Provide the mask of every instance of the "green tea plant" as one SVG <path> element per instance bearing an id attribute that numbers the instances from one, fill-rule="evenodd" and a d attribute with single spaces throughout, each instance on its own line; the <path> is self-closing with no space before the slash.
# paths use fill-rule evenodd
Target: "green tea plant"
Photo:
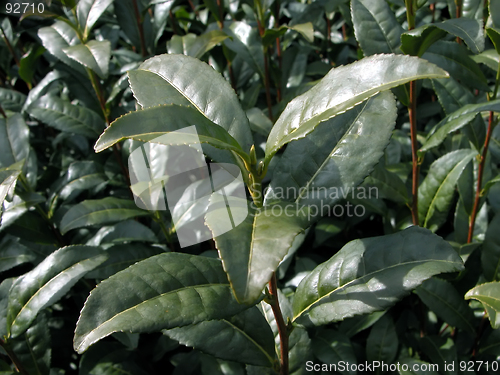
<path id="1" fill-rule="evenodd" d="M 2 9 L 0 49 L 0 204 L 0 372 L 7 374 L 201 374 L 400 373 L 497 373 L 500 353 L 500 286 L 499 189 L 500 135 L 498 128 L 500 65 L 500 1 L 393 1 L 377 0 L 325 1 L 260 1 L 66 0 L 16 13 L 13 0 Z M 214 239 L 182 248 L 176 236 L 185 223 L 167 210 L 139 208 L 130 178 L 130 156 L 140 148 L 152 171 L 168 164 L 168 153 L 159 151 L 179 144 L 202 145 L 207 161 L 237 166 L 249 199 L 211 196 L 209 211 L 194 200 L 186 210 L 192 218 L 202 216 Z M 230 206 L 233 217 L 246 217 L 239 225 L 221 235 L 220 219 Z M 199 137 L 167 137 L 193 125 Z"/>

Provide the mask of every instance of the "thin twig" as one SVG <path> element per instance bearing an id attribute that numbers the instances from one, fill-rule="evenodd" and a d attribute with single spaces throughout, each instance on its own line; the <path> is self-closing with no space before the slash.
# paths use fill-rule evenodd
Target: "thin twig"
<path id="1" fill-rule="evenodd" d="M 136 21 L 139 33 L 141 46 L 141 52 L 143 57 L 146 57 L 148 54 L 144 33 L 143 22 L 142 20 L 137 2 L 137 0 L 133 0 L 134 14 L 135 12 Z"/>
<path id="2" fill-rule="evenodd" d="M 276 275 L 274 272 L 269 284 L 269 296 L 270 294 L 269 302 L 271 306 L 275 319 L 278 329 L 279 336 L 280 340 L 280 375 L 289 375 L 289 363 L 288 359 L 289 351 L 289 339 L 288 335 L 287 326 L 284 320 L 281 310 L 278 297 L 278 291 L 277 284 Z"/>

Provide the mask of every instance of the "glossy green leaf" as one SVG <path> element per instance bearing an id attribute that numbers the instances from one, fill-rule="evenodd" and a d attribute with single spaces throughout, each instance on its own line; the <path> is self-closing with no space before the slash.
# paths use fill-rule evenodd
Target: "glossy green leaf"
<path id="1" fill-rule="evenodd" d="M 149 212 L 138 208 L 132 200 L 108 197 L 103 199 L 91 200 L 86 200 L 74 206 L 67 211 L 61 221 L 61 233 L 64 234 L 72 229 L 95 225 L 101 225 L 124 220 L 135 217 L 149 215 Z"/>
<path id="2" fill-rule="evenodd" d="M 12 193 L 15 187 L 18 178 L 21 172 L 20 170 L 0 170 L 0 218 L 3 211 L 3 205 L 4 201 L 8 195 Z"/>
<path id="3" fill-rule="evenodd" d="M 477 63 L 472 60 L 467 50 L 463 45 L 452 42 L 439 41 L 431 46 L 427 50 L 422 56 L 423 58 L 445 70 L 454 78 L 459 81 L 467 87 L 471 89 L 478 89 L 486 92 L 490 91 L 483 73 Z"/>
<path id="4" fill-rule="evenodd" d="M 71 58 L 86 67 L 90 69 L 102 79 L 108 78 L 109 65 L 111 54 L 111 46 L 110 41 L 106 40 L 102 41 L 91 40 L 85 44 L 80 44 L 68 47 L 63 49 L 64 53 Z"/>
<path id="5" fill-rule="evenodd" d="M 32 47 L 20 60 L 19 75 L 26 83 L 31 84 L 36 70 L 36 65 L 39 58 L 45 52 L 45 48 L 41 46 L 36 47 L 38 48 Z"/>
<path id="6" fill-rule="evenodd" d="M 84 75 L 86 75 L 84 68 L 64 53 L 63 49 L 79 44 L 79 41 L 76 32 L 68 25 L 62 21 L 56 21 L 52 26 L 40 28 L 38 31 L 38 35 L 42 42 L 42 45 L 53 55 L 76 71 Z"/>
<path id="7" fill-rule="evenodd" d="M 34 323 L 20 336 L 14 339 L 9 339 L 8 343 L 18 360 L 22 363 L 23 368 L 28 374 L 39 375 L 49 375 L 51 366 L 51 339 L 47 316 L 43 313 L 38 315 Z"/>
<path id="8" fill-rule="evenodd" d="M 472 57 L 472 58 L 475 62 L 484 64 L 491 69 L 496 72 L 498 68 L 500 61 L 500 54 L 493 49 L 490 49 L 485 51 L 480 54 L 473 56 Z"/>
<path id="9" fill-rule="evenodd" d="M 25 332 L 36 317 L 38 312 L 51 305 L 61 298 L 82 276 L 106 260 L 106 256 L 100 249 L 86 246 L 69 246 L 60 249 L 48 256 L 31 271 L 16 279 L 10 291 L 7 320 L 8 335 L 14 338 Z"/>
<path id="10" fill-rule="evenodd" d="M 21 264 L 35 260 L 35 255 L 27 247 L 20 243 L 18 239 L 10 236 L 5 236 L 0 243 L 0 272 L 2 272 Z"/>
<path id="11" fill-rule="evenodd" d="M 228 36 L 223 32 L 219 30 L 212 30 L 197 37 L 188 50 L 186 54 L 195 58 L 200 59 L 203 55 L 228 38 Z"/>
<path id="12" fill-rule="evenodd" d="M 369 191 L 370 187 L 375 187 L 377 192 L 377 198 L 383 198 L 400 203 L 405 203 L 409 202 L 408 192 L 406 186 L 398 175 L 388 170 L 382 165 L 378 164 L 370 175 L 364 180 L 363 187 Z"/>
<path id="13" fill-rule="evenodd" d="M 180 54 L 189 55 L 188 51 L 194 43 L 197 38 L 196 34 L 191 33 L 181 36 L 177 35 L 173 35 L 171 39 L 167 43 L 167 50 L 169 54 Z"/>
<path id="14" fill-rule="evenodd" d="M 52 188 L 51 201 L 51 210 L 56 205 L 59 199 L 66 200 L 70 200 L 83 191 L 91 188 L 103 183 L 107 180 L 102 168 L 99 164 L 91 161 L 77 161 L 70 164 L 64 176 L 53 184 Z"/>
<path id="15" fill-rule="evenodd" d="M 387 314 L 374 324 L 367 339 L 366 350 L 367 360 L 373 363 L 376 361 L 384 363 L 393 363 L 398 351 L 399 341 L 395 325 L 391 317 Z M 381 373 L 381 369 L 377 368 L 375 372 L 377 374 Z"/>
<path id="16" fill-rule="evenodd" d="M 15 163 L 27 158 L 29 153 L 29 129 L 23 118 L 20 114 L 15 114 L 5 120 L 2 116 L 0 119 L 0 167 L 5 168 L 9 167 Z"/>
<path id="17" fill-rule="evenodd" d="M 337 321 L 356 315 L 386 309 L 431 276 L 444 272 L 455 272 L 463 269 L 462 261 L 453 248 L 445 241 L 424 228 L 411 227 L 403 231 L 389 235 L 351 241 L 329 260 L 315 268 L 298 286 L 293 303 L 294 320 L 306 317 L 316 325 Z M 427 244 L 422 248 L 421 243 Z"/>
<path id="18" fill-rule="evenodd" d="M 308 210 L 299 210 L 295 204 L 282 203 L 256 210 L 251 209 L 249 214 L 244 221 L 233 229 L 225 233 L 218 227 L 225 224 L 220 221 L 223 214 L 227 215 L 226 205 L 215 206 L 206 213 L 205 220 L 212 233 L 224 233 L 214 238 L 215 243 L 237 300 L 248 304 L 253 303 L 260 297 L 265 286 L 292 245 L 294 238 L 309 226 Z M 230 201 L 232 215 L 235 216 L 237 210 L 243 210 L 244 215 L 246 211 L 246 201 Z M 210 201 L 216 203 L 213 199 L 217 199 L 219 195 L 213 195 Z"/>
<path id="19" fill-rule="evenodd" d="M 2 338 L 7 335 L 7 326 L 6 322 L 8 303 L 8 297 L 10 289 L 12 285 L 16 278 L 8 278 L 3 280 L 0 284 L 0 337 Z"/>
<path id="20" fill-rule="evenodd" d="M 247 118 L 243 111 L 236 95 L 228 83 L 223 77 L 207 64 L 189 56 L 177 55 L 159 55 L 148 60 L 141 65 L 138 70 L 129 72 L 130 84 L 135 97 L 140 105 L 145 108 L 166 104 L 189 105 L 193 107 L 209 120 L 225 129 L 242 147 L 247 153 L 253 142 Z"/>
<path id="21" fill-rule="evenodd" d="M 304 94 L 297 97 L 289 103 L 275 124 L 269 136 L 266 146 L 266 157 L 267 163 L 281 147 L 290 141 L 302 138 L 312 131 L 320 122 L 325 121 L 355 106 L 381 91 L 389 89 L 413 80 L 424 78 L 442 78 L 447 77 L 447 73 L 426 61 L 413 57 L 394 55 L 377 55 L 365 58 L 352 64 L 332 69 L 318 84 Z"/>
<path id="22" fill-rule="evenodd" d="M 343 333 L 329 329 L 325 329 L 318 332 L 316 336 L 312 338 L 312 348 L 315 356 L 322 362 L 326 364 L 333 364 L 339 366 L 339 373 L 346 374 L 355 375 L 357 372 L 351 369 L 349 370 L 340 371 L 340 362 L 345 363 L 349 363 L 350 365 L 357 364 L 357 360 L 351 343 L 348 337 L 343 334 Z"/>
<path id="23" fill-rule="evenodd" d="M 278 28 L 270 29 L 266 29 L 264 34 L 262 38 L 262 43 L 265 48 L 270 46 L 276 42 L 276 38 L 283 36 L 287 30 L 292 30 L 296 31 L 302 35 L 309 43 L 313 43 L 314 37 L 314 30 L 312 22 L 308 22 L 303 24 L 298 24 L 291 26 L 286 25 L 282 25 Z"/>
<path id="24" fill-rule="evenodd" d="M 426 305 L 432 311 L 452 327 L 457 327 L 474 335 L 476 329 L 474 325 L 474 313 L 464 301 L 463 298 L 453 286 L 452 284 L 444 280 L 437 278 L 432 278 L 425 281 L 422 285 L 415 289 L 415 292 Z"/>
<path id="25" fill-rule="evenodd" d="M 248 308 L 234 301 L 226 275 L 219 260 L 205 257 L 178 253 L 168 253 L 155 256 L 134 265 L 112 276 L 98 285 L 90 294 L 80 315 L 75 334 L 74 347 L 77 352 L 82 353 L 92 344 L 114 332 L 149 332 L 195 324 L 207 320 L 224 319 Z M 97 308 L 100 314 L 94 314 Z"/>
<path id="26" fill-rule="evenodd" d="M 468 163 L 478 153 L 469 149 L 463 149 L 461 150 L 453 151 L 441 157 L 432 163 L 426 175 L 419 188 L 418 195 L 418 199 L 419 203 L 418 207 L 419 219 L 420 224 L 434 232 L 445 222 L 448 215 L 448 211 L 453 199 L 455 190 L 455 186 L 462 172 Z"/>
<path id="27" fill-rule="evenodd" d="M 257 307 L 253 307 L 227 319 L 206 321 L 191 325 L 162 331 L 164 334 L 182 344 L 204 352 L 218 358 L 259 366 L 272 367 L 274 363 L 275 352 L 274 347 L 274 336 L 267 322 Z"/>
<path id="28" fill-rule="evenodd" d="M 113 1 L 113 6 L 117 21 L 120 28 L 137 51 L 142 51 L 141 34 L 139 27 L 138 22 L 142 23 L 142 28 L 144 35 L 144 40 L 147 50 L 154 40 L 152 32 L 151 18 L 148 12 L 143 8 L 143 4 L 141 1 L 131 0 L 121 0 L 119 1 Z M 138 9 L 138 14 L 136 14 L 134 5 L 137 5 Z M 149 54 L 146 50 L 144 55 Z"/>
<path id="29" fill-rule="evenodd" d="M 154 243 L 159 241 L 151 229 L 135 220 L 127 220 L 111 226 L 102 227 L 91 240 L 87 241 L 87 245 L 96 246 L 108 243 L 119 243 L 135 241 L 151 242 Z"/>
<path id="30" fill-rule="evenodd" d="M 317 129 L 306 137 L 290 143 L 278 162 L 265 198 L 267 203 L 277 199 L 293 201 L 301 205 L 311 205 L 316 214 L 325 215 L 317 207 L 327 207 L 342 199 L 359 193 L 355 188 L 371 171 L 374 166 L 382 156 L 391 136 L 395 124 L 396 108 L 394 97 L 390 92 L 384 92 L 346 112 L 320 124 Z"/>
<path id="31" fill-rule="evenodd" d="M 500 282 L 491 282 L 489 283 L 481 284 L 468 291 L 465 296 L 465 299 L 475 299 L 481 302 L 488 314 L 489 319 L 491 324 L 494 329 L 500 328 Z"/>
<path id="32" fill-rule="evenodd" d="M 210 121 L 198 111 L 189 106 L 173 105 L 164 105 L 156 107 L 150 108 L 139 111 L 133 112 L 119 118 L 112 123 L 99 138 L 95 146 L 96 152 L 99 152 L 126 138 L 130 138 L 144 142 L 164 144 L 168 140 L 164 137 L 159 137 L 174 131 L 180 130 L 190 126 L 195 125 L 197 134 L 180 133 L 175 137 L 169 137 L 168 141 L 177 142 L 172 144 L 194 144 L 205 143 L 224 150 L 230 150 L 242 155 L 246 155 L 236 140 L 223 128 Z M 142 127 L 137 127 L 138 122 L 142 124 Z"/>
<path id="33" fill-rule="evenodd" d="M 452 119 L 448 117 L 442 120 L 436 127 L 438 128 L 436 132 L 432 133 L 419 150 L 419 152 L 425 152 L 433 148 L 438 146 L 446 139 L 448 135 L 462 128 L 468 124 L 476 118 L 477 113 L 472 112 Z"/>
<path id="34" fill-rule="evenodd" d="M 76 10 L 77 17 L 80 27 L 83 31 L 84 38 L 88 37 L 90 32 L 97 21 L 113 1 L 114 0 L 79 0 Z"/>
<path id="35" fill-rule="evenodd" d="M 403 31 L 393 12 L 385 0 L 353 0 L 351 3 L 351 11 L 355 34 L 358 42 L 366 57 L 367 56 L 379 53 L 399 53 L 400 37 Z"/>
<path id="36" fill-rule="evenodd" d="M 458 369 L 453 365 L 454 371 L 448 367 L 452 363 L 456 363 L 457 359 L 457 354 L 454 342 L 449 336 L 448 338 L 437 336 L 426 335 L 420 339 L 421 344 L 420 346 L 422 350 L 431 361 L 431 363 L 436 364 L 442 369 L 441 373 L 448 375 L 456 375 Z M 445 363 L 447 364 L 445 368 Z"/>
<path id="37" fill-rule="evenodd" d="M 231 38 L 224 40 L 224 45 L 239 56 L 252 68 L 254 72 L 258 73 L 261 78 L 264 78 L 264 54 L 262 42 L 258 30 L 245 22 L 238 22 L 226 23 L 223 31 Z"/>
<path id="38" fill-rule="evenodd" d="M 345 334 L 349 337 L 351 337 L 364 330 L 369 328 L 379 320 L 387 311 L 377 311 L 367 315 L 359 315 L 346 319 L 340 323 L 339 328 L 340 331 Z"/>
<path id="39" fill-rule="evenodd" d="M 140 243 L 134 243 L 132 244 L 119 244 L 106 249 L 105 253 L 108 257 L 107 260 L 85 275 L 86 278 L 95 279 L 105 279 L 126 268 L 138 262 L 153 256 L 157 255 L 162 252 L 162 248 L 150 246 Z"/>
<path id="40" fill-rule="evenodd" d="M 23 105 L 26 100 L 26 95 L 23 94 L 14 90 L 7 89 L 0 86 L 0 99 L 3 110 L 7 110 L 16 111 L 16 112 L 20 111 Z"/>
<path id="41" fill-rule="evenodd" d="M 481 193 L 481 195 L 485 195 L 492 186 L 497 183 L 500 182 L 500 176 L 496 176 L 496 177 L 488 181 L 485 185 Z"/>
<path id="42" fill-rule="evenodd" d="M 401 39 L 402 44 L 401 48 L 404 53 L 416 56 L 422 56 L 425 51 L 435 42 L 448 33 L 462 39 L 472 52 L 476 54 L 484 51 L 484 33 L 482 20 L 471 19 L 464 17 L 459 18 L 449 19 L 442 22 L 428 24 L 402 34 Z"/>
<path id="43" fill-rule="evenodd" d="M 493 281 L 500 280 L 500 232 L 498 228 L 500 224 L 500 215 L 497 214 L 490 223 L 489 227 L 485 235 L 482 252 L 481 253 L 481 261 L 483 269 L 483 274 L 487 281 Z"/>
<path id="44" fill-rule="evenodd" d="M 102 118 L 95 112 L 85 107 L 74 105 L 67 101 L 49 94 L 43 96 L 31 104 L 27 111 L 32 116 L 40 121 L 61 131 L 84 135 L 94 140 L 105 128 L 106 124 Z"/>

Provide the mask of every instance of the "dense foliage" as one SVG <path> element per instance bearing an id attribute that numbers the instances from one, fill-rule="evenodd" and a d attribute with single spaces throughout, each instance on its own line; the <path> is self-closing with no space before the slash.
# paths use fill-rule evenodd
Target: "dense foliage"
<path id="1" fill-rule="evenodd" d="M 399 364 L 388 369 L 372 368 L 374 373 L 427 374 L 498 373 L 500 350 L 500 127 L 496 127 L 500 110 L 500 1 L 334 0 L 301 1 L 283 0 L 187 0 L 14 0 L 0 2 L 0 374 L 300 374 L 322 369 L 326 373 L 357 374 L 365 363 Z M 226 166 L 226 171 L 246 185 L 246 197 L 213 193 L 205 202 L 189 196 L 181 211 L 169 210 L 153 198 L 154 183 L 130 180 L 141 172 L 136 150 L 147 160 L 149 176 L 169 192 L 169 181 L 162 176 L 174 146 L 196 149 L 200 142 L 208 164 Z M 215 238 L 184 247 L 179 233 L 190 221 L 201 219 Z M 206 184 L 214 190 L 212 176 L 177 188 L 198 198 Z M 220 222 L 230 209 L 234 229 L 225 232 Z M 198 137 L 180 132 L 194 125 Z"/>

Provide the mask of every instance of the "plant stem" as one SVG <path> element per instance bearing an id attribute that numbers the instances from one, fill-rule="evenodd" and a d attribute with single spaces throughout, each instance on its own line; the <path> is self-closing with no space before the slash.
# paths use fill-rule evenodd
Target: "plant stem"
<path id="1" fill-rule="evenodd" d="M 270 91 L 270 77 L 268 57 L 268 48 L 264 46 L 264 80 L 266 92 L 266 98 L 268 110 L 268 115 L 271 121 L 274 122 L 273 118 L 272 107 L 272 103 Z M 262 39 L 265 33 L 265 29 L 259 19 L 257 19 L 258 29 Z"/>
<path id="2" fill-rule="evenodd" d="M 469 228 L 468 232 L 467 243 L 471 243 L 473 239 L 474 229 L 477 213 L 478 212 L 482 189 L 482 182 L 486 161 L 487 154 L 489 145 L 492 135 L 493 129 L 495 125 L 494 116 L 494 112 L 490 110 L 489 115 L 487 133 L 485 139 L 480 158 L 480 163 L 479 163 L 475 197 L 470 219 L 469 222 Z M 500 81 L 500 63 L 497 70 L 495 86 L 494 91 L 491 97 L 488 94 L 488 100 L 492 100 L 496 99 L 499 87 Z"/>
<path id="3" fill-rule="evenodd" d="M 289 363 L 288 359 L 289 351 L 289 339 L 288 335 L 287 326 L 284 320 L 281 310 L 278 297 L 278 291 L 277 284 L 276 275 L 274 272 L 269 284 L 269 303 L 271 306 L 275 319 L 278 329 L 279 336 L 280 340 L 280 375 L 289 375 Z"/>
<path id="4" fill-rule="evenodd" d="M 17 371 L 21 374 L 25 375 L 29 375 L 27 371 L 26 371 L 21 363 L 15 354 L 10 347 L 10 345 L 5 341 L 1 338 L 0 339 L 0 345 L 5 351 L 11 360 L 15 367 Z"/>
<path id="5" fill-rule="evenodd" d="M 419 172 L 418 156 L 417 151 L 418 147 L 417 138 L 416 110 L 417 104 L 416 81 L 412 81 L 408 84 L 410 88 L 409 93 L 409 102 L 408 109 L 410 125 L 410 130 L 412 154 L 412 204 L 411 209 L 412 221 L 414 225 L 419 225 L 418 210 L 418 194 Z M 408 25 L 408 29 L 411 30 L 415 28 L 415 14 L 416 12 L 414 0 L 405 0 Z"/>
<path id="6" fill-rule="evenodd" d="M 4 110 L 0 104 L 0 113 L 6 120 L 7 116 Z"/>
<path id="7" fill-rule="evenodd" d="M 148 54 L 144 33 L 143 22 L 140 15 L 139 8 L 137 2 L 137 0 L 133 0 L 134 14 L 135 12 L 136 21 L 139 32 L 141 47 L 141 52 L 143 57 L 146 57 Z"/>
<path id="8" fill-rule="evenodd" d="M 18 67 L 20 66 L 20 62 L 17 56 L 13 47 L 7 37 L 2 26 L 0 24 L 0 31 L 2 32 L 2 36 L 5 43 L 15 62 Z"/>

